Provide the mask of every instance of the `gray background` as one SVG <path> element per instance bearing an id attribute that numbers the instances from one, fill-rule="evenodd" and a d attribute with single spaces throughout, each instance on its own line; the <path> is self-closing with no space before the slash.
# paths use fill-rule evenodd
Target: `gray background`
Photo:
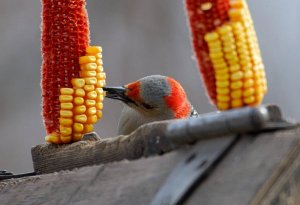
<path id="1" fill-rule="evenodd" d="M 182 0 L 87 0 L 91 29 L 91 45 L 101 45 L 104 49 L 104 63 L 109 85 L 121 85 L 151 74 L 169 75 L 181 82 L 195 108 L 201 113 L 209 112 L 214 110 L 207 100 L 192 53 Z M 32 171 L 30 148 L 36 144 L 43 143 L 45 134 L 41 119 L 40 76 L 41 59 L 40 54 L 40 16 L 41 8 L 39 0 L 0 0 L 0 114 L 0 169 L 7 169 L 16 172 Z M 249 4 L 255 24 L 267 72 L 269 92 L 265 99 L 265 103 L 276 103 L 280 104 L 288 116 L 300 119 L 300 110 L 298 106 L 300 85 L 299 81 L 300 73 L 299 67 L 300 63 L 300 23 L 300 0 L 250 0 Z M 116 135 L 117 120 L 122 107 L 120 103 L 109 100 L 105 100 L 104 118 L 98 124 L 96 130 L 103 137 Z"/>

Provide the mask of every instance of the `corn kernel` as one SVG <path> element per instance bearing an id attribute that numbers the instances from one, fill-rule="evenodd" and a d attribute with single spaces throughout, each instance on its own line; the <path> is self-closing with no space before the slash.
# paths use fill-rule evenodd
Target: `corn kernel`
<path id="1" fill-rule="evenodd" d="M 229 81 L 217 81 L 216 84 L 217 87 L 220 88 L 225 88 L 229 87 Z"/>
<path id="2" fill-rule="evenodd" d="M 102 110 L 103 108 L 103 103 L 99 102 L 97 102 L 96 105 L 95 105 L 97 110 Z"/>
<path id="3" fill-rule="evenodd" d="M 61 138 L 60 138 L 62 143 L 66 144 L 71 142 L 72 140 L 71 136 L 61 136 Z"/>
<path id="4" fill-rule="evenodd" d="M 90 115 L 89 117 L 88 115 L 87 122 L 87 123 L 91 124 L 95 124 L 97 121 L 98 120 L 97 115 Z"/>
<path id="5" fill-rule="evenodd" d="M 217 88 L 217 94 L 221 94 L 224 95 L 229 94 L 230 90 L 231 89 L 225 88 Z"/>
<path id="6" fill-rule="evenodd" d="M 97 66 L 96 71 L 97 72 L 99 73 L 104 71 L 103 66 Z"/>
<path id="7" fill-rule="evenodd" d="M 74 100 L 74 104 L 77 105 L 82 105 L 84 102 L 84 98 L 80 97 L 75 97 Z"/>
<path id="8" fill-rule="evenodd" d="M 98 80 L 96 86 L 96 87 L 100 88 L 99 87 L 101 88 L 104 87 L 106 83 L 105 82 L 104 80 Z"/>
<path id="9" fill-rule="evenodd" d="M 215 64 L 214 67 L 216 70 L 220 70 L 228 68 L 227 67 L 226 63 L 223 63 L 219 64 Z"/>
<path id="10" fill-rule="evenodd" d="M 222 47 L 221 41 L 217 40 L 219 41 L 215 41 L 209 42 L 208 43 L 209 48 L 215 48 Z"/>
<path id="11" fill-rule="evenodd" d="M 243 82 L 241 81 L 235 81 L 233 82 L 232 82 L 230 86 L 231 88 L 231 89 L 235 90 L 236 89 L 241 89 L 243 85 Z"/>
<path id="12" fill-rule="evenodd" d="M 86 96 L 85 95 L 85 93 L 84 89 L 78 88 L 80 89 L 75 89 L 75 96 L 82 97 Z M 85 84 L 84 88 L 86 86 Z"/>
<path id="13" fill-rule="evenodd" d="M 231 92 L 231 96 L 234 100 L 235 99 L 241 98 L 242 94 L 242 90 L 238 89 L 240 90 L 235 90 Z"/>
<path id="14" fill-rule="evenodd" d="M 254 80 L 253 79 L 249 79 L 244 82 L 244 87 L 247 88 L 254 86 Z"/>
<path id="15" fill-rule="evenodd" d="M 77 122 L 81 123 L 85 123 L 87 120 L 87 116 L 83 114 L 81 115 L 75 115 L 74 120 Z"/>
<path id="16" fill-rule="evenodd" d="M 73 109 L 73 104 L 71 103 L 61 103 L 60 106 L 61 109 L 65 110 L 69 110 Z"/>
<path id="17" fill-rule="evenodd" d="M 68 110 L 60 110 L 60 116 L 64 118 L 69 118 L 73 116 L 73 112 Z"/>
<path id="18" fill-rule="evenodd" d="M 217 95 L 217 101 L 220 102 L 229 102 L 230 100 L 229 96 L 225 95 Z"/>
<path id="19" fill-rule="evenodd" d="M 243 19 L 243 15 L 244 15 L 242 10 L 240 9 L 230 9 L 229 12 L 229 14 L 231 21 L 236 22 L 242 21 Z"/>
<path id="20" fill-rule="evenodd" d="M 80 74 L 81 77 L 96 77 L 96 71 L 81 71 Z"/>
<path id="21" fill-rule="evenodd" d="M 90 54 L 101 53 L 102 51 L 102 47 L 96 46 L 89 46 L 88 48 L 87 46 L 86 53 Z"/>
<path id="22" fill-rule="evenodd" d="M 90 99 L 95 100 L 97 98 L 97 94 L 96 91 L 91 91 L 87 93 L 87 98 Z"/>
<path id="23" fill-rule="evenodd" d="M 98 119 L 102 118 L 103 114 L 101 110 L 97 110 L 97 113 L 96 114 Z"/>
<path id="24" fill-rule="evenodd" d="M 92 130 L 94 129 L 92 124 L 87 124 L 85 125 L 84 126 L 84 131 L 82 132 L 87 133 L 94 131 Z"/>
<path id="25" fill-rule="evenodd" d="M 207 11 L 211 9 L 213 5 L 211 2 L 205 2 L 207 3 L 202 3 L 201 6 L 201 10 L 203 11 Z"/>
<path id="26" fill-rule="evenodd" d="M 243 6 L 245 6 L 243 1 L 230 1 L 230 6 L 235 9 L 241 9 L 245 7 Z"/>
<path id="27" fill-rule="evenodd" d="M 229 67 L 229 70 L 232 72 L 239 71 L 240 69 L 240 65 L 236 64 L 237 65 L 233 65 Z"/>
<path id="28" fill-rule="evenodd" d="M 102 53 L 98 53 L 96 55 L 95 53 L 95 57 L 98 59 L 101 59 L 102 57 Z"/>
<path id="29" fill-rule="evenodd" d="M 72 95 L 74 92 L 75 91 L 71 88 L 61 88 L 60 91 L 61 94 L 64 95 Z"/>
<path id="30" fill-rule="evenodd" d="M 97 102 L 102 102 L 104 99 L 104 95 L 98 95 L 96 99 Z"/>
<path id="31" fill-rule="evenodd" d="M 76 141 L 74 142 L 79 141 L 81 140 L 83 135 L 80 133 L 73 133 L 72 137 L 73 141 Z"/>
<path id="32" fill-rule="evenodd" d="M 59 100 L 61 103 L 68 102 L 72 102 L 73 98 L 73 96 L 71 95 L 61 95 L 59 96 Z"/>
<path id="33" fill-rule="evenodd" d="M 229 104 L 227 103 L 222 102 L 218 102 L 217 105 L 217 107 L 221 110 L 225 110 L 229 109 Z"/>
<path id="34" fill-rule="evenodd" d="M 216 78 L 218 81 L 227 80 L 229 79 L 229 75 L 228 74 L 220 75 L 216 74 Z"/>
<path id="35" fill-rule="evenodd" d="M 59 135 L 56 133 L 54 132 L 50 134 L 45 137 L 45 140 L 48 142 L 56 144 L 60 144 L 61 142 Z"/>
<path id="36" fill-rule="evenodd" d="M 101 80 L 106 79 L 106 74 L 102 72 L 101 73 L 97 73 L 96 76 L 97 79 Z"/>
<path id="37" fill-rule="evenodd" d="M 95 63 L 86 63 L 88 64 L 84 64 L 80 66 L 81 70 L 86 71 L 95 71 L 97 68 L 97 64 Z"/>
<path id="38" fill-rule="evenodd" d="M 96 88 L 96 93 L 99 95 L 103 95 L 104 92 L 102 88 Z"/>
<path id="39" fill-rule="evenodd" d="M 222 69 L 218 70 L 215 70 L 216 75 L 224 75 L 228 74 L 228 69 Z"/>
<path id="40" fill-rule="evenodd" d="M 89 77 L 87 78 L 83 78 L 85 79 L 85 83 L 88 85 L 95 85 L 97 82 L 97 78 L 95 77 Z"/>
<path id="41" fill-rule="evenodd" d="M 72 125 L 73 124 L 73 120 L 70 118 L 60 118 L 59 121 L 60 125 L 66 126 L 67 127 Z"/>
<path id="42" fill-rule="evenodd" d="M 72 84 L 74 88 L 82 88 L 85 84 L 85 83 L 84 79 L 78 78 L 73 78 L 71 81 Z"/>
<path id="43" fill-rule="evenodd" d="M 95 86 L 93 85 L 85 85 L 84 88 L 85 91 L 88 92 L 95 90 Z"/>
<path id="44" fill-rule="evenodd" d="M 64 136 L 67 136 L 72 134 L 72 129 L 73 128 L 69 127 L 60 126 L 60 134 Z"/>
<path id="45" fill-rule="evenodd" d="M 243 103 L 241 99 L 234 99 L 236 100 L 232 100 L 231 105 L 232 108 L 235 108 L 242 107 Z"/>
<path id="46" fill-rule="evenodd" d="M 85 104 L 87 107 L 91 107 L 96 105 L 96 101 L 94 100 L 87 100 L 86 99 Z"/>
<path id="47" fill-rule="evenodd" d="M 96 108 L 95 107 L 91 107 L 87 109 L 87 114 L 90 115 L 95 115 L 96 113 Z"/>
<path id="48" fill-rule="evenodd" d="M 250 96 L 248 97 L 243 99 L 244 101 L 244 103 L 249 104 L 251 104 L 255 102 L 255 97 L 254 96 Z"/>
<path id="49" fill-rule="evenodd" d="M 204 38 L 206 42 L 210 42 L 218 40 L 219 36 L 218 33 L 214 32 L 210 32 L 212 33 L 207 33 Z"/>
<path id="50" fill-rule="evenodd" d="M 103 64 L 103 60 L 101 59 L 97 59 L 96 63 L 98 66 L 102 66 Z"/>
<path id="51" fill-rule="evenodd" d="M 83 131 L 84 127 L 84 125 L 80 123 L 74 123 L 73 126 L 73 130 L 78 133 L 81 133 Z"/>
<path id="52" fill-rule="evenodd" d="M 96 57 L 94 56 L 83 56 L 79 57 L 79 64 L 83 64 L 92 63 L 96 62 Z"/>
<path id="53" fill-rule="evenodd" d="M 86 109 L 87 108 L 83 105 L 79 105 L 81 106 L 75 106 L 74 110 L 74 114 L 79 115 L 85 113 Z"/>
<path id="54" fill-rule="evenodd" d="M 231 74 L 231 79 L 232 81 L 241 80 L 243 77 L 243 72 L 239 71 L 235 72 Z"/>
<path id="55" fill-rule="evenodd" d="M 249 79 L 247 78 L 252 78 L 253 77 L 253 73 L 252 70 L 246 70 L 244 73 L 244 78 Z"/>

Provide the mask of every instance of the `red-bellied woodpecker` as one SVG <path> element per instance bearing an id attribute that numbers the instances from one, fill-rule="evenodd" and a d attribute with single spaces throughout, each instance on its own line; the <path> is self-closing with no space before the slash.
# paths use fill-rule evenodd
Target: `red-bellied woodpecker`
<path id="1" fill-rule="evenodd" d="M 159 75 L 153 75 L 145 77 L 121 87 L 105 87 L 106 95 L 107 98 L 116 99 L 121 101 L 125 104 L 119 120 L 118 129 L 118 134 L 129 134 L 140 126 L 146 123 L 162 120 L 186 118 L 193 117 L 198 115 L 190 103 L 184 90 L 178 82 L 172 78 Z"/>

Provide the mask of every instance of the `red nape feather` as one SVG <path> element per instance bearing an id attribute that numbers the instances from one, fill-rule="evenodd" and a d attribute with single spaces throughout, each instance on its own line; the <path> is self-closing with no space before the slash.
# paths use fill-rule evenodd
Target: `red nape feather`
<path id="1" fill-rule="evenodd" d="M 129 97 L 134 100 L 139 101 L 140 99 L 140 82 L 138 81 L 131 83 L 126 86 L 128 89 L 127 93 L 125 94 Z"/>
<path id="2" fill-rule="evenodd" d="M 185 92 L 181 85 L 176 81 L 173 79 L 168 77 L 167 79 L 171 88 L 171 90 L 170 95 L 165 97 L 166 104 L 173 110 L 175 114 L 175 118 L 179 119 L 182 118 L 186 118 L 190 116 L 191 112 L 191 106 L 188 100 Z"/>

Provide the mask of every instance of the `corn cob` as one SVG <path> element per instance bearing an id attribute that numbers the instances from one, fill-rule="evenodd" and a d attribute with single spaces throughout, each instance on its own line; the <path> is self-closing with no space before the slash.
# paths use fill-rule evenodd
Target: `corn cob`
<path id="1" fill-rule="evenodd" d="M 89 48 L 89 35 L 88 20 L 84 0 L 60 0 L 54 1 L 46 0 L 42 0 L 43 8 L 42 39 L 42 57 L 43 55 L 42 76 L 43 116 L 47 134 L 46 141 L 57 144 L 64 143 L 68 143 L 80 140 L 85 133 L 91 132 L 96 121 L 102 117 L 103 100 L 104 96 L 102 88 L 105 84 L 105 76 L 102 65 L 102 48 L 93 46 Z"/>
<path id="2" fill-rule="evenodd" d="M 210 98 L 220 111 L 245 106 L 255 106 L 260 104 L 267 91 L 267 86 L 264 68 L 253 24 L 247 4 L 244 0 L 213 0 L 208 2 L 207 0 L 186 0 L 187 9 L 190 22 L 193 39 L 193 43 L 199 66 Z"/>

